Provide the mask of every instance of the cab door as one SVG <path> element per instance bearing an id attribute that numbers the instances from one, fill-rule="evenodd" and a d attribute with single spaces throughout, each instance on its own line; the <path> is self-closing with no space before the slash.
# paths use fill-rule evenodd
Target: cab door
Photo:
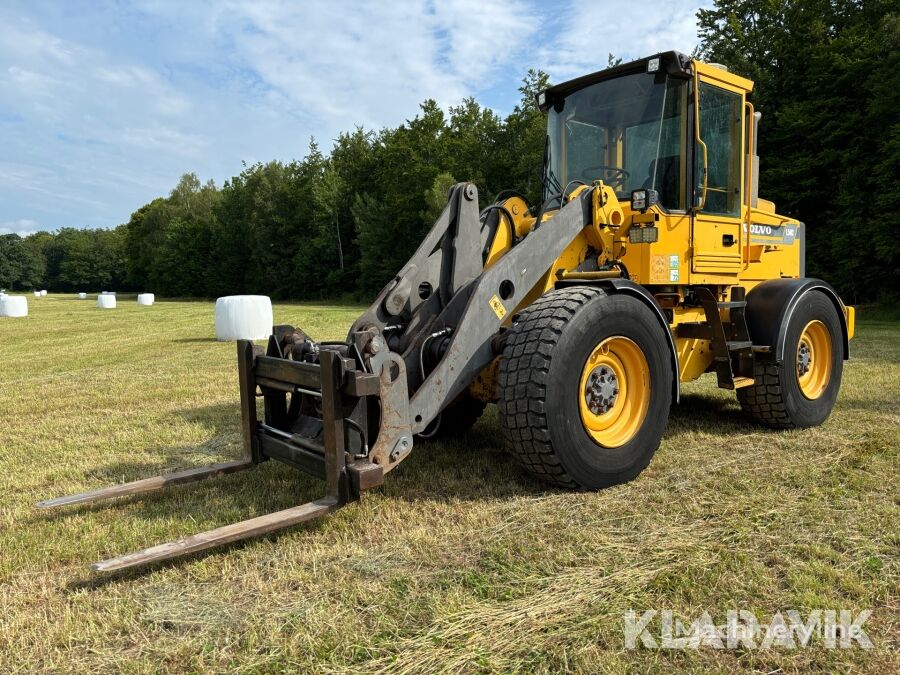
<path id="1" fill-rule="evenodd" d="M 701 74 L 696 81 L 695 116 L 699 110 L 699 124 L 695 126 L 695 206 L 692 227 L 692 271 L 696 277 L 727 275 L 736 275 L 741 269 L 741 241 L 743 170 L 743 136 L 744 92 L 727 84 L 706 79 Z"/>

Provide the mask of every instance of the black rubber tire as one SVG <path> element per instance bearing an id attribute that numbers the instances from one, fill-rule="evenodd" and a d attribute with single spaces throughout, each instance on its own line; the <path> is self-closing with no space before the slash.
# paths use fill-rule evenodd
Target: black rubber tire
<path id="1" fill-rule="evenodd" d="M 832 301 L 823 293 L 814 290 L 806 293 L 802 296 L 790 317 L 785 337 L 784 362 L 780 365 L 770 361 L 757 360 L 754 367 L 754 385 L 737 389 L 737 396 L 743 410 L 755 421 L 766 426 L 785 429 L 818 426 L 828 418 L 836 400 L 841 382 L 843 362 L 843 336 L 840 318 Z M 800 390 L 795 358 L 801 335 L 806 325 L 812 320 L 819 320 L 825 325 L 830 336 L 832 358 L 830 379 L 823 393 L 816 400 L 807 399 Z"/>
<path id="2" fill-rule="evenodd" d="M 483 413 L 486 407 L 486 403 L 464 392 L 441 413 L 435 429 L 426 431 L 425 435 L 417 435 L 417 439 L 425 442 L 447 438 L 454 438 L 462 436 L 471 429 Z"/>
<path id="3" fill-rule="evenodd" d="M 597 287 L 578 286 L 551 291 L 540 298 L 520 314 L 509 331 L 500 366 L 499 414 L 508 451 L 529 471 L 540 478 L 563 487 L 595 490 L 632 480 L 647 466 L 658 447 L 667 423 L 672 396 L 672 372 L 671 359 L 663 328 L 650 308 L 633 296 L 606 293 Z M 619 335 L 628 337 L 640 347 L 649 366 L 651 387 L 649 405 L 644 422 L 630 441 L 617 448 L 606 448 L 594 442 L 582 424 L 579 411 L 580 383 L 583 366 L 591 352 L 605 338 Z"/>

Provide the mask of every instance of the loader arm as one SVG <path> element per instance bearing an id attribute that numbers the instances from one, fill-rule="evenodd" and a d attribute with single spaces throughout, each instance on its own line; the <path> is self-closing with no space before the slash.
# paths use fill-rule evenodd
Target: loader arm
<path id="1" fill-rule="evenodd" d="M 463 183 L 452 188 L 446 208 L 415 254 L 351 328 L 349 342 L 365 331 L 380 333 L 388 346 L 404 360 L 408 380 L 410 425 L 413 433 L 420 433 L 453 401 L 496 356 L 491 346 L 491 340 L 527 295 L 548 272 L 563 251 L 591 220 L 591 190 L 584 190 L 541 227 L 537 227 L 485 271 L 481 256 L 482 246 L 473 242 L 484 242 L 483 233 L 478 231 L 479 223 L 477 190 L 474 185 Z"/>
<path id="2" fill-rule="evenodd" d="M 379 371 L 386 358 L 402 361 L 406 375 L 405 390 L 401 383 L 394 384 L 394 391 L 381 390 L 382 415 L 389 418 L 396 429 L 398 413 L 407 417 L 399 425 L 409 430 L 407 434 L 391 434 L 383 423 L 381 432 L 368 459 L 389 472 L 412 451 L 412 435 L 421 433 L 463 392 L 496 355 L 490 341 L 511 318 L 513 312 L 551 268 L 563 250 L 592 221 L 591 190 L 584 190 L 551 219 L 530 233 L 485 271 L 481 253 L 488 237 L 477 209 L 478 195 L 474 184 L 460 183 L 450 190 L 447 206 L 414 255 L 350 329 L 348 344 L 358 344 L 361 354 L 371 353 L 368 365 L 388 383 L 390 378 Z M 384 356 L 385 346 L 391 357 Z"/>
<path id="3" fill-rule="evenodd" d="M 413 432 L 420 432 L 473 381 L 477 374 L 489 364 L 496 355 L 491 345 L 491 340 L 535 286 L 549 271 L 562 252 L 591 221 L 591 198 L 589 190 L 585 190 L 550 220 L 538 227 L 459 293 L 459 302 L 453 302 L 437 317 L 437 323 L 451 330 L 441 359 L 412 396 L 410 403 Z"/>

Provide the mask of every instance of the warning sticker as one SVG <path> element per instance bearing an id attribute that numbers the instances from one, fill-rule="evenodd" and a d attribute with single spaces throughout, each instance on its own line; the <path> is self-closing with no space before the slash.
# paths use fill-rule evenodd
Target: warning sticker
<path id="1" fill-rule="evenodd" d="M 495 294 L 490 298 L 489 303 L 490 307 L 494 312 L 498 319 L 502 320 L 506 315 L 507 311 L 499 297 Z"/>
<path id="2" fill-rule="evenodd" d="M 669 256 L 669 265 L 668 278 L 669 282 L 678 282 L 680 277 L 679 272 L 680 261 L 678 254 L 674 254 Z"/>
<path id="3" fill-rule="evenodd" d="M 680 256 L 676 254 L 667 254 L 663 255 L 655 255 L 651 256 L 650 267 L 650 284 L 662 284 L 676 282 L 680 281 L 679 267 L 680 269 Z"/>
<path id="4" fill-rule="evenodd" d="M 649 283 L 666 283 L 668 280 L 669 264 L 669 256 L 665 255 L 654 255 L 651 257 L 650 274 L 650 279 Z"/>

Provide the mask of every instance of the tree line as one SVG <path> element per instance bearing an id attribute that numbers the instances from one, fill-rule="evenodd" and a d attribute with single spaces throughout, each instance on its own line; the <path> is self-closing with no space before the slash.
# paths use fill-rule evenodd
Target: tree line
<path id="1" fill-rule="evenodd" d="M 522 83 L 520 103 L 504 118 L 470 98 L 444 112 L 432 99 L 423 103 L 416 117 L 397 127 L 375 131 L 359 128 L 340 135 L 327 155 L 312 141 L 303 160 L 252 164 L 219 187 L 186 173 L 171 192 L 137 209 L 126 223 L 112 230 L 64 228 L 54 233 L 0 236 L 0 288 L 45 287 L 61 291 L 109 289 L 152 291 L 162 296 L 211 297 L 237 293 L 263 293 L 276 298 L 366 297 L 381 287 L 406 261 L 443 208 L 449 186 L 464 179 L 477 184 L 484 205 L 505 189 L 514 188 L 537 203 L 545 120 L 534 104 L 534 95 L 549 84 L 545 73 L 530 70 Z M 759 144 L 762 195 L 776 202 L 779 212 L 798 217 L 808 225 L 807 274 L 830 280 L 850 301 L 859 302 L 895 295 L 898 254 L 900 147 L 900 16 L 891 2 L 858 0 L 718 0 L 712 9 L 698 11 L 701 42 L 697 55 L 756 80 L 751 100 L 763 115 Z"/>
<path id="2" fill-rule="evenodd" d="M 470 98 L 445 112 L 432 100 L 424 101 L 416 117 L 397 127 L 374 132 L 360 128 L 339 135 L 327 156 L 313 140 L 303 160 L 252 164 L 218 188 L 212 181 L 203 184 L 194 173 L 185 174 L 167 197 L 160 197 L 138 208 L 126 223 L 112 230 L 64 228 L 55 233 L 40 232 L 21 239 L 13 234 L 0 238 L 0 287 L 45 287 L 61 291 L 107 289 L 148 290 L 163 296 L 210 297 L 239 293 L 262 293 L 278 298 L 359 297 L 379 289 L 412 253 L 444 207 L 450 186 L 463 179 L 477 183 L 484 204 L 506 187 L 516 186 L 538 200 L 544 119 L 534 104 L 536 92 L 549 85 L 546 74 L 531 70 L 522 82 L 520 103 L 505 119 Z"/>
<path id="3" fill-rule="evenodd" d="M 701 59 L 721 63 L 756 82 L 750 99 L 762 114 L 759 140 L 760 170 L 760 195 L 775 202 L 779 212 L 799 218 L 807 227 L 807 275 L 829 280 L 849 303 L 884 300 L 897 296 L 900 258 L 900 68 L 900 8 L 895 0 L 717 0 L 712 9 L 698 11 Z"/>
<path id="4" fill-rule="evenodd" d="M 114 229 L 88 229 L 65 227 L 53 233 L 42 231 L 23 238 L 16 234 L 0 235 L 0 288 L 9 290 L 50 289 L 57 291 L 95 290 L 125 288 L 127 278 L 124 246 L 126 227 L 120 226 Z"/>

